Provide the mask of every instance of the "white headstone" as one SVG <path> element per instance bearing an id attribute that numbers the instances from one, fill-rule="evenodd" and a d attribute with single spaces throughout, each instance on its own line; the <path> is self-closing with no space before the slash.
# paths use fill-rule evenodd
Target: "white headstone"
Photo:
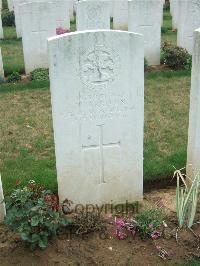
<path id="1" fill-rule="evenodd" d="M 200 27 L 200 0 L 181 0 L 179 3 L 179 14 L 178 31 L 177 42 L 178 46 L 180 46 L 186 49 L 191 54 L 192 54 L 193 46 L 193 31 L 198 28 Z"/>
<path id="2" fill-rule="evenodd" d="M 61 202 L 66 198 L 70 199 L 75 203 L 85 203 L 100 204 L 115 202 L 142 200 L 143 182 L 143 137 L 144 99 L 144 64 L 143 39 L 141 35 L 122 31 L 99 30 L 95 31 L 78 32 L 49 39 L 50 73 L 52 103 L 57 172 L 59 195 Z"/>
<path id="3" fill-rule="evenodd" d="M 1 223 L 3 222 L 6 215 L 6 210 L 5 208 L 4 197 L 2 183 L 1 178 L 1 174 L 0 177 L 0 223 Z"/>
<path id="4" fill-rule="evenodd" d="M 118 0 L 113 2 L 113 29 L 120 30 L 127 30 L 128 28 L 128 0 Z"/>
<path id="5" fill-rule="evenodd" d="M 150 65 L 160 65 L 160 58 L 161 36 L 161 15 L 163 3 L 162 0 L 134 0 L 129 2 L 129 25 L 128 27 L 129 31 L 134 32 L 140 33 L 144 35 L 144 44 L 145 56 L 147 60 Z"/>
<path id="6" fill-rule="evenodd" d="M 172 27 L 175 29 L 177 29 L 178 25 L 179 15 L 179 2 L 182 0 L 170 0 L 170 10 L 172 17 Z"/>
<path id="7" fill-rule="evenodd" d="M 20 38 L 22 37 L 22 18 L 21 9 L 21 5 L 27 3 L 33 3 L 37 2 L 42 3 L 44 2 L 49 3 L 59 3 L 61 0 L 15 0 L 13 1 L 14 5 L 15 21 L 17 37 Z M 64 10 L 62 10 L 61 19 L 62 22 L 63 18 L 63 13 L 67 14 L 64 16 L 66 16 L 65 20 L 68 21 L 70 14 L 70 6 L 71 2 L 68 0 L 62 0 L 65 1 L 66 2 L 66 6 Z M 68 29 L 70 29 L 70 21 L 69 19 L 68 25 Z M 57 13 L 58 19 L 59 21 L 59 13 Z M 42 18 L 38 17 L 38 21 L 39 20 Z M 55 12 L 57 12 L 57 10 L 55 7 Z"/>
<path id="8" fill-rule="evenodd" d="M 22 27 L 21 22 L 20 9 L 20 5 L 24 3 L 28 3 L 30 1 L 28 0 L 14 0 L 13 3 L 14 12 L 15 16 L 15 22 L 16 30 L 17 38 L 21 38 L 22 36 Z"/>
<path id="9" fill-rule="evenodd" d="M 1 3 L 0 12 L 0 39 L 3 39 L 4 37 L 3 28 L 2 23 L 2 19 L 1 15 L 2 11 L 2 0 L 0 3 Z"/>
<path id="10" fill-rule="evenodd" d="M 110 5 L 108 1 L 94 1 L 89 0 L 85 1 L 80 1 L 77 3 L 76 22 L 76 27 L 78 31 L 86 30 L 103 29 L 110 29 Z"/>
<path id="11" fill-rule="evenodd" d="M 0 49 L 0 78 L 1 80 L 4 79 L 4 72 L 3 63 L 2 56 L 1 47 Z"/>
<path id="12" fill-rule="evenodd" d="M 189 125 L 188 140 L 187 163 L 187 172 L 188 176 L 193 177 L 193 175 L 200 171 L 200 28 L 194 32 L 194 41 L 193 58 L 191 87 L 190 104 Z"/>
<path id="13" fill-rule="evenodd" d="M 13 4 L 14 0 L 7 0 L 8 6 L 9 11 L 13 11 L 14 9 L 14 2 Z"/>
<path id="14" fill-rule="evenodd" d="M 35 2 L 21 5 L 22 36 L 23 49 L 26 73 L 28 73 L 37 68 L 44 67 L 42 68 L 48 67 L 47 44 L 47 38 L 51 37 L 56 35 L 56 28 L 63 27 L 61 28 L 69 29 L 70 25 L 70 20 L 68 11 L 68 1 L 64 0 L 57 0 L 53 2 Z"/>

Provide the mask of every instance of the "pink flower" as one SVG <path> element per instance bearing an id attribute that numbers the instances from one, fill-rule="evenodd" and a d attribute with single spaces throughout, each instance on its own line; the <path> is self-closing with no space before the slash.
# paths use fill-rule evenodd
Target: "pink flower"
<path id="1" fill-rule="evenodd" d="M 154 240 L 158 238 L 159 237 L 161 237 L 161 232 L 157 231 L 155 231 L 151 234 L 151 238 Z"/>
<path id="2" fill-rule="evenodd" d="M 70 32 L 69 31 L 68 29 L 65 29 L 61 27 L 57 27 L 59 28 L 56 28 L 56 34 L 59 35 L 66 33 Z"/>
<path id="3" fill-rule="evenodd" d="M 122 218 L 116 218 L 115 216 L 115 221 L 114 222 L 116 226 L 120 227 L 124 227 L 125 225 L 125 223 Z"/>
<path id="4" fill-rule="evenodd" d="M 127 237 L 127 233 L 126 235 L 122 230 L 116 229 L 114 233 L 114 237 L 115 235 L 119 240 L 123 240 Z"/>

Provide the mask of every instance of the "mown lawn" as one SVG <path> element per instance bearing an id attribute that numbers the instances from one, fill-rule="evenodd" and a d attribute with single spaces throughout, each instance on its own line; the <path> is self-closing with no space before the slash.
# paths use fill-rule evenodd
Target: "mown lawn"
<path id="1" fill-rule="evenodd" d="M 176 31 L 172 29 L 172 18 L 169 11 L 164 11 L 163 18 L 162 33 L 163 31 L 162 36 L 162 40 L 163 42 L 166 41 L 171 43 L 175 45 L 176 45 L 177 41 L 177 33 Z"/>
<path id="2" fill-rule="evenodd" d="M 16 180 L 20 179 L 24 182 L 29 179 L 35 179 L 43 183 L 55 191 L 57 187 L 56 184 L 56 176 L 52 125 L 51 110 L 49 86 L 48 82 L 28 82 L 30 83 L 11 85 L 2 85 L 0 89 L 0 137 L 1 141 L 0 146 L 0 168 L 6 193 L 9 193 L 15 184 Z M 190 78 L 186 72 L 170 72 L 161 74 L 157 73 L 152 73 L 146 74 L 145 83 L 145 127 L 144 150 L 144 177 L 145 181 L 158 180 L 171 177 L 173 172 L 173 166 L 179 168 L 185 166 L 186 156 L 188 118 Z"/>

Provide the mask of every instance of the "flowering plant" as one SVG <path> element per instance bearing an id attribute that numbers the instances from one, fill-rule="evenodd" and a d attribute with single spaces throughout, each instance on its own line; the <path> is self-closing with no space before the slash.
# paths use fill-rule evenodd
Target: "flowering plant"
<path id="1" fill-rule="evenodd" d="M 135 237 L 136 229 L 133 222 L 135 220 L 119 218 L 115 217 L 114 221 L 112 222 L 111 222 L 115 227 L 114 233 L 113 233 L 115 237 L 116 237 L 120 240 L 122 240 L 128 237 L 129 233 L 130 234 Z"/>
<path id="2" fill-rule="evenodd" d="M 20 188 L 15 189 L 11 195 L 6 201 L 7 217 L 6 215 L 5 223 L 14 231 L 15 231 L 21 235 L 22 240 L 30 243 L 32 247 L 38 246 L 41 248 L 45 248 L 47 245 L 49 237 L 56 235 L 60 226 L 65 226 L 69 223 L 62 213 L 59 209 L 58 200 L 57 196 L 53 195 L 51 191 L 43 189 L 45 188 L 34 181 L 30 181 L 26 187 Z"/>
<path id="3" fill-rule="evenodd" d="M 57 27 L 59 28 L 56 28 L 56 34 L 59 35 L 71 32 L 67 29 L 65 29 L 61 27 Z"/>
<path id="4" fill-rule="evenodd" d="M 160 205 L 160 201 L 158 205 L 157 203 L 156 206 L 144 209 L 138 216 L 137 219 L 137 230 L 139 233 L 141 237 L 141 238 L 150 237 L 154 240 L 160 237 L 161 236 L 161 232 L 160 229 L 164 219 L 164 215 L 163 206 L 164 208 L 163 201 Z"/>

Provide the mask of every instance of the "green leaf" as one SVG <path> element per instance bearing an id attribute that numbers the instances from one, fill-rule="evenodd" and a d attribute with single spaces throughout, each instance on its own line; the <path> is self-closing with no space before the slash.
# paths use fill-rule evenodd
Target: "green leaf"
<path id="1" fill-rule="evenodd" d="M 35 216 L 31 218 L 31 226 L 38 226 L 39 222 L 39 218 L 36 216 Z"/>
<path id="2" fill-rule="evenodd" d="M 39 242 L 39 247 L 42 248 L 46 248 L 47 244 L 47 239 L 40 239 Z"/>
<path id="3" fill-rule="evenodd" d="M 22 240 L 27 241 L 29 240 L 29 235 L 27 233 L 23 232 L 22 231 L 21 236 Z"/>

